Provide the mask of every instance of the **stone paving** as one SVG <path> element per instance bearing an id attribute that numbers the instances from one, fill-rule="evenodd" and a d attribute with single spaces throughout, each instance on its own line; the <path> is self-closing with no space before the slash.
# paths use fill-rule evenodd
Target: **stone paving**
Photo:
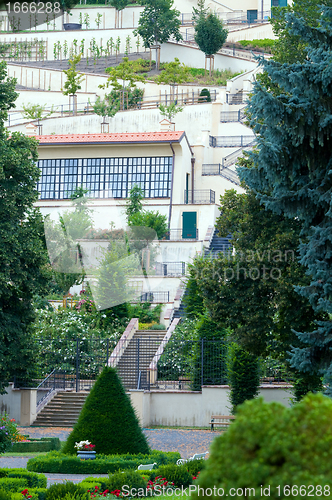
<path id="1" fill-rule="evenodd" d="M 145 434 L 152 449 L 164 451 L 178 451 L 183 459 L 191 456 L 195 453 L 202 453 L 208 451 L 212 440 L 221 432 L 206 430 L 184 429 L 142 429 Z M 61 441 L 65 441 L 72 428 L 64 428 L 24 427 L 19 427 L 21 434 L 28 434 L 31 438 L 52 437 L 59 437 Z M 99 474 L 67 474 L 45 473 L 48 481 L 48 487 L 52 484 L 68 480 L 77 483 L 81 481 L 86 477 L 107 477 L 107 475 Z M 7 467 L 14 468 L 25 467 L 29 458 L 23 456 L 21 457 L 0 457 L 0 468 Z"/>

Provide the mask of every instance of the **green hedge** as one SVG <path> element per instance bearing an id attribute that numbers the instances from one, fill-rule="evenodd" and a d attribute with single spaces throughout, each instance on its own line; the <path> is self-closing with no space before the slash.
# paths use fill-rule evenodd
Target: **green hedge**
<path id="1" fill-rule="evenodd" d="M 141 464 L 146 464 L 155 462 L 159 465 L 174 463 L 180 458 L 179 452 L 166 452 L 154 451 L 150 454 L 127 455 L 97 455 L 96 460 L 82 460 L 76 457 L 65 455 L 58 452 L 52 452 L 45 456 L 32 458 L 27 462 L 27 468 L 29 471 L 55 473 L 74 474 L 78 473 L 104 474 L 112 473 L 118 470 L 135 469 Z"/>
<path id="2" fill-rule="evenodd" d="M 61 446 L 60 439 L 58 438 L 52 438 L 30 439 L 29 437 L 29 442 L 21 442 L 13 443 L 10 451 L 15 452 L 21 453 L 36 452 L 48 452 L 54 450 L 60 450 Z"/>
<path id="3" fill-rule="evenodd" d="M 28 487 L 28 481 L 24 478 L 3 477 L 1 478 L 0 479 L 0 489 L 7 491 L 17 492 L 22 490 Z"/>
<path id="4" fill-rule="evenodd" d="M 47 488 L 47 479 L 45 475 L 41 474 L 37 474 L 34 472 L 30 472 L 23 468 L 0 468 L 0 480 L 7 478 L 23 478 L 26 482 L 26 487 L 31 488 Z"/>

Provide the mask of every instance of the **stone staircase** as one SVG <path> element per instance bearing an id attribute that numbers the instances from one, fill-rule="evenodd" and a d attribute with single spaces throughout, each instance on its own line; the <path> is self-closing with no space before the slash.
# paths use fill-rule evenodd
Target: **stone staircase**
<path id="1" fill-rule="evenodd" d="M 160 344 L 166 334 L 166 330 L 151 330 L 147 331 L 136 331 L 125 350 L 117 366 L 118 373 L 126 389 L 138 389 L 139 371 L 141 374 L 139 388 L 144 389 L 148 389 L 149 387 L 148 372 L 147 371 L 152 360 L 157 351 Z"/>
<path id="2" fill-rule="evenodd" d="M 217 232 L 215 229 L 213 236 L 212 240 L 211 240 L 209 248 L 205 253 L 211 255 L 215 257 L 220 253 L 227 253 L 232 251 L 232 246 L 230 242 L 228 237 L 221 237 L 217 236 Z"/>
<path id="3" fill-rule="evenodd" d="M 34 426 L 47 427 L 71 427 L 76 423 L 81 410 L 84 404 L 86 398 L 89 393 L 87 392 L 69 392 L 58 392 L 38 414 L 36 419 L 32 425 Z"/>

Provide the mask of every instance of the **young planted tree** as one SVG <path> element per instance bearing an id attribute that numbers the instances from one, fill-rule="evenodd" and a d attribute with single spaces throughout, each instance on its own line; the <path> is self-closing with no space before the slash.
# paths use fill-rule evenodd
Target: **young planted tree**
<path id="1" fill-rule="evenodd" d="M 112 92 L 121 92 L 122 96 L 122 109 L 125 109 L 125 92 L 129 93 L 133 91 L 136 87 L 136 81 L 145 82 L 145 77 L 136 73 L 137 67 L 134 61 L 129 61 L 128 57 L 124 57 L 121 63 L 114 67 L 106 68 L 105 72 L 106 71 L 109 75 L 106 85 L 101 85 L 98 87 L 102 88 L 109 87 L 110 85 L 114 88 Z"/>
<path id="2" fill-rule="evenodd" d="M 183 83 L 188 82 L 192 80 L 192 78 L 189 67 L 183 64 L 181 64 L 179 59 L 175 58 L 172 62 L 164 64 L 164 69 L 156 79 L 155 81 L 159 84 L 169 84 L 173 101 L 174 101 L 175 89 L 175 85 Z"/>
<path id="3" fill-rule="evenodd" d="M 159 110 L 161 115 L 166 118 L 171 122 L 174 117 L 179 113 L 183 111 L 184 108 L 176 105 L 173 101 L 169 106 L 165 106 L 162 104 L 159 105 Z"/>
<path id="4" fill-rule="evenodd" d="M 38 104 L 33 104 L 29 103 L 26 105 L 22 104 L 23 111 L 22 115 L 26 118 L 34 120 L 39 120 L 44 119 L 50 116 L 55 112 L 53 104 L 51 107 L 50 111 L 46 111 L 46 106 Z"/>
<path id="5" fill-rule="evenodd" d="M 115 16 L 115 28 L 122 28 L 122 19 L 121 22 L 121 27 L 120 24 L 120 12 L 125 8 L 126 8 L 129 3 L 130 3 L 129 0 L 110 0 L 109 2 L 111 6 L 115 8 L 116 15 Z"/>
<path id="6" fill-rule="evenodd" d="M 199 0 L 198 5 L 199 9 L 193 8 L 193 15 L 195 34 L 195 40 L 201 51 L 205 53 L 206 58 L 210 58 L 210 64 L 209 73 L 211 77 L 213 56 L 221 49 L 227 38 L 228 30 L 224 28 L 222 22 L 217 15 L 204 8 L 205 0 Z"/>
<path id="7" fill-rule="evenodd" d="M 66 96 L 71 96 L 73 101 L 73 112 L 76 113 L 77 109 L 77 100 L 76 92 L 81 89 L 81 83 L 84 79 L 84 76 L 79 73 L 76 69 L 76 65 L 78 64 L 81 59 L 81 54 L 78 55 L 69 60 L 69 69 L 62 71 L 66 74 L 67 78 L 66 82 L 64 84 L 64 89 L 62 89 L 62 93 Z"/>
<path id="8" fill-rule="evenodd" d="M 143 0 L 142 3 L 145 6 L 143 11 L 140 15 L 138 27 L 134 32 L 135 36 L 140 35 L 143 40 L 144 47 L 149 48 L 153 46 L 156 48 L 156 65 L 159 70 L 159 62 L 158 51 L 159 45 L 166 42 L 173 36 L 177 42 L 183 39 L 180 30 L 181 23 L 179 17 L 181 13 L 177 10 L 172 8 L 174 1 L 172 0 Z"/>
<path id="9" fill-rule="evenodd" d="M 112 117 L 116 114 L 120 107 L 120 104 L 118 100 L 113 100 L 111 96 L 112 95 L 105 95 L 105 96 L 102 100 L 100 96 L 98 96 L 93 106 L 94 111 L 97 115 L 102 116 L 103 120 L 102 124 L 103 123 L 105 123 L 106 117 Z"/>

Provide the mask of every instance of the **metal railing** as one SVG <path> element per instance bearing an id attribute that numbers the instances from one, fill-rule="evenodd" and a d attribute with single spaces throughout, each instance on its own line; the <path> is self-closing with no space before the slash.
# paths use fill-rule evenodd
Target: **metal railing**
<path id="1" fill-rule="evenodd" d="M 226 362 L 229 346 L 227 341 L 202 339 L 198 340 L 186 339 L 174 334 L 169 338 L 166 331 L 152 331 L 146 332 L 125 341 L 120 361 L 116 364 L 118 373 L 126 389 L 162 389 L 201 390 L 202 385 L 220 385 L 227 384 L 227 369 Z M 74 371 L 68 370 L 58 370 L 52 371 L 43 383 L 45 391 L 49 388 L 90 390 L 102 367 L 108 364 L 105 348 L 103 359 L 94 378 L 81 380 L 84 384 L 78 386 L 75 374 L 76 369 L 80 372 L 82 368 L 82 361 L 80 357 L 74 356 L 74 360 L 77 364 Z M 280 362 L 268 358 L 260 361 L 261 369 L 261 381 L 267 383 L 288 383 L 292 381 L 292 376 Z M 76 340 L 58 339 L 57 349 L 52 351 L 53 358 L 61 360 L 61 365 L 67 364 L 68 344 L 74 353 L 76 349 Z M 93 364 L 94 352 L 89 353 L 89 362 Z M 55 383 L 53 377 L 57 378 Z M 43 343 L 45 339 L 40 339 Z"/>
<path id="2" fill-rule="evenodd" d="M 222 159 L 222 167 L 225 168 L 235 164 L 238 159 L 244 156 L 244 152 L 249 149 L 242 148 L 226 156 Z"/>
<path id="3" fill-rule="evenodd" d="M 247 147 L 255 143 L 255 136 L 251 135 L 249 136 L 209 136 L 209 145 L 213 147 Z"/>
<path id="4" fill-rule="evenodd" d="M 184 193 L 184 204 L 214 204 L 215 202 L 215 191 L 211 190 L 185 190 Z"/>
<path id="5" fill-rule="evenodd" d="M 194 240 L 198 240 L 199 236 L 199 232 L 197 227 L 190 235 L 186 232 L 179 228 L 180 229 L 171 229 L 168 231 L 163 239 L 171 241 L 179 241 L 191 239 Z"/>
<path id="6" fill-rule="evenodd" d="M 220 173 L 223 167 L 220 163 L 216 164 L 202 164 L 202 176 L 216 175 L 220 175 Z"/>
<path id="7" fill-rule="evenodd" d="M 246 93 L 244 96 L 242 91 L 234 94 L 230 93 L 226 93 L 226 103 L 231 105 L 234 104 L 244 104 L 246 101 L 248 97 L 248 96 Z"/>
<path id="8" fill-rule="evenodd" d="M 202 167 L 202 175 L 204 176 L 215 175 L 219 175 L 223 177 L 237 185 L 240 185 L 240 181 L 238 176 L 235 172 L 221 164 L 203 164 Z M 235 159 L 239 158 L 238 154 Z M 223 160 L 225 160 L 226 156 Z"/>
<path id="9" fill-rule="evenodd" d="M 156 267 L 156 275 L 159 276 L 181 276 L 185 275 L 186 269 L 186 263 L 184 262 L 167 262 L 159 263 L 161 262 L 157 262 L 155 263 Z"/>
<path id="10" fill-rule="evenodd" d="M 35 340 L 32 345 L 34 356 L 35 377 L 26 380 L 14 379 L 14 386 L 17 388 L 23 387 L 38 388 L 40 395 L 39 401 L 44 397 L 49 390 L 53 388 L 62 390 L 69 389 L 76 391 L 87 390 L 93 385 L 101 370 L 107 363 L 110 354 L 113 350 L 117 342 L 113 339 L 88 338 L 82 337 L 74 340 L 70 339 L 54 338 L 40 338 Z"/>
<path id="11" fill-rule="evenodd" d="M 258 12 L 257 18 L 253 19 L 248 16 L 246 11 L 242 11 L 228 12 L 217 13 L 217 16 L 222 20 L 225 25 L 236 25 L 240 24 L 242 25 L 246 24 L 248 25 L 257 24 L 268 23 L 271 16 L 271 10 L 266 10 L 268 11 Z M 192 13 L 180 13 L 180 21 L 182 26 L 189 25 L 193 25 Z"/>
<path id="12" fill-rule="evenodd" d="M 243 122 L 245 115 L 243 110 L 244 108 L 242 109 L 237 111 L 223 112 L 220 113 L 220 121 L 221 123 L 232 122 Z"/>
<path id="13" fill-rule="evenodd" d="M 142 293 L 139 298 L 133 301 L 134 302 L 143 302 L 156 303 L 160 303 L 164 304 L 169 302 L 169 291 L 153 291 L 149 292 L 146 292 Z"/>
<path id="14" fill-rule="evenodd" d="M 241 183 L 237 173 L 226 167 L 221 170 L 220 175 L 236 185 L 240 185 Z"/>

